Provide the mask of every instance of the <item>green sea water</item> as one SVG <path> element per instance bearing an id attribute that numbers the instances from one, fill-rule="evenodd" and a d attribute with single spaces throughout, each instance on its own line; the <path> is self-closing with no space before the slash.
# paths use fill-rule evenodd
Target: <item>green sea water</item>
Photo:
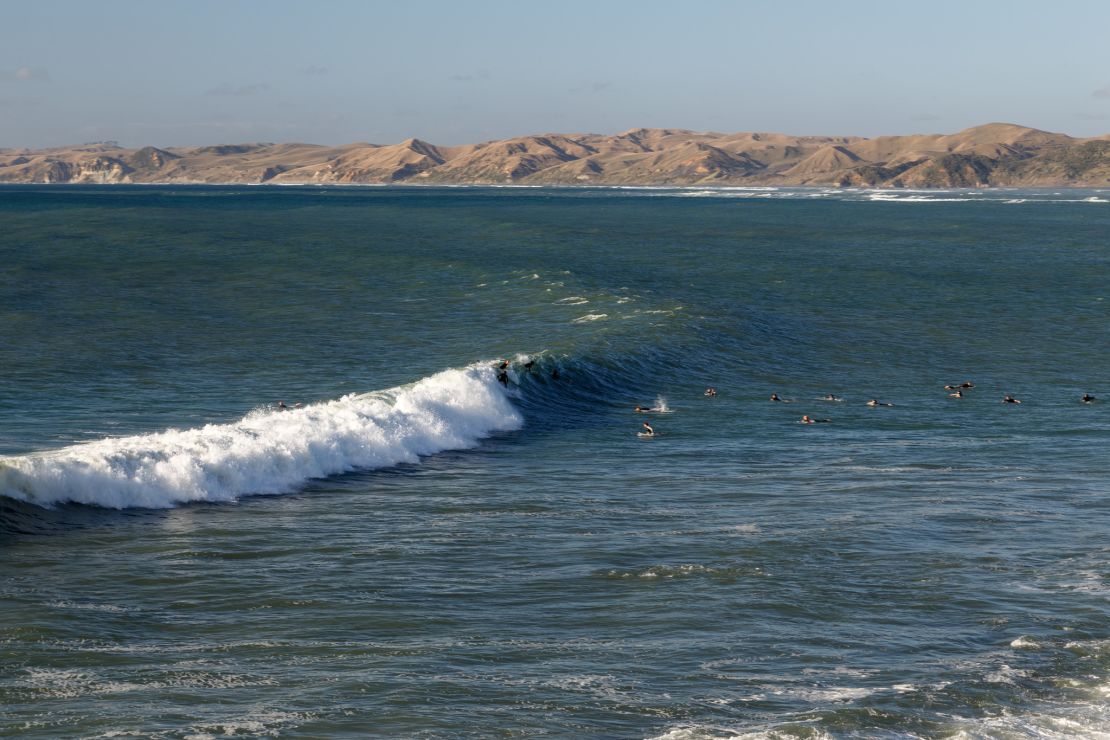
<path id="1" fill-rule="evenodd" d="M 860 191 L 761 189 L 308 188 L 11 186 L 0 189 L 0 732 L 2 737 L 595 737 L 692 739 L 746 737 L 1099 737 L 1110 723 L 1110 366 L 1110 194 L 1105 191 Z M 974 384 L 956 399 L 945 384 Z M 658 435 L 636 437 L 646 419 Z"/>

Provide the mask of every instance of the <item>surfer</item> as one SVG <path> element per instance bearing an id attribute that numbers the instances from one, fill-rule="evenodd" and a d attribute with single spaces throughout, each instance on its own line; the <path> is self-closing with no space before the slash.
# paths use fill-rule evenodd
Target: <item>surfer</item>
<path id="1" fill-rule="evenodd" d="M 643 422 L 642 426 L 644 431 L 640 433 L 646 436 L 655 436 L 655 432 L 652 426 L 647 423 L 648 422 Z"/>
<path id="2" fill-rule="evenodd" d="M 873 398 L 866 403 L 870 407 L 878 407 L 880 406 L 889 407 L 893 406 L 893 403 L 881 402 Z"/>
<path id="3" fill-rule="evenodd" d="M 503 386 L 507 387 L 508 383 L 508 376 L 506 372 L 502 370 L 497 375 L 497 379 Z"/>
<path id="4" fill-rule="evenodd" d="M 960 386 L 956 385 L 949 384 L 944 386 L 944 389 L 948 391 L 952 391 L 959 390 Z"/>
<path id="5" fill-rule="evenodd" d="M 553 380 L 558 380 L 560 379 L 560 375 L 557 369 L 553 369 L 550 374 L 550 378 Z"/>
<path id="6" fill-rule="evenodd" d="M 812 418 L 807 415 L 803 415 L 803 416 L 799 423 L 805 424 L 824 423 L 831 422 L 831 419 L 823 418 L 825 419 L 816 419 Z"/>
<path id="7" fill-rule="evenodd" d="M 508 368 L 510 363 L 507 359 L 502 359 L 499 363 L 498 367 L 500 368 L 498 369 L 504 370 Z"/>
<path id="8" fill-rule="evenodd" d="M 705 390 L 704 395 L 707 397 L 713 397 L 717 395 L 716 388 L 710 387 Z"/>
<path id="9" fill-rule="evenodd" d="M 963 398 L 963 394 L 962 390 L 957 389 L 952 393 L 948 393 L 949 397 L 958 398 Z"/>
<path id="10" fill-rule="evenodd" d="M 289 408 L 283 400 L 279 400 L 276 406 L 279 411 L 285 411 Z"/>
<path id="11" fill-rule="evenodd" d="M 960 385 L 960 388 L 964 389 L 968 389 L 976 387 L 970 382 L 965 382 Z"/>
<path id="12" fill-rule="evenodd" d="M 784 399 L 780 398 L 777 393 L 772 393 L 769 399 L 770 401 L 775 402 L 784 402 Z"/>
<path id="13" fill-rule="evenodd" d="M 530 372 L 534 366 L 536 361 L 532 360 L 527 361 L 529 362 L 524 363 L 523 367 Z"/>
<path id="14" fill-rule="evenodd" d="M 653 409 L 648 407 L 637 405 L 634 410 L 639 413 L 646 413 L 652 411 Z"/>
<path id="15" fill-rule="evenodd" d="M 1094 402 L 1097 399 L 1088 393 L 1086 393 L 1081 397 L 1081 402 L 1087 404 Z"/>
<path id="16" fill-rule="evenodd" d="M 1003 397 L 1002 403 L 1015 404 L 1020 404 L 1021 401 L 1008 394 Z"/>
<path id="17" fill-rule="evenodd" d="M 827 401 L 837 402 L 842 400 L 841 398 L 836 396 L 830 393 L 824 396 L 822 400 Z"/>

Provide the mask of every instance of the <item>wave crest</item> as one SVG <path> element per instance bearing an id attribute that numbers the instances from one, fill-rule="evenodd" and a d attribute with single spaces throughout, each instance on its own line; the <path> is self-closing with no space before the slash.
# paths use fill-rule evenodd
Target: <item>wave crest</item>
<path id="1" fill-rule="evenodd" d="M 447 450 L 470 448 L 493 432 L 519 429 L 524 423 L 488 364 L 446 370 L 410 385 L 379 392 L 356 394 L 287 411 L 256 411 L 233 423 L 120 438 L 110 438 L 53 451 L 0 458 L 0 495 L 47 507 L 68 502 L 112 508 L 165 508 L 191 501 L 231 501 L 245 495 L 289 492 L 312 479 L 360 469 L 371 469 L 418 461 L 420 457 Z"/>

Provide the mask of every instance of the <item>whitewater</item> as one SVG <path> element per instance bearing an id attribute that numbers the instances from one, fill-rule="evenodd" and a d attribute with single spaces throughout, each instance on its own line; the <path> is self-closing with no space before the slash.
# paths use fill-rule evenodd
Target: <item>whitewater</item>
<path id="1" fill-rule="evenodd" d="M 470 448 L 492 432 L 518 429 L 523 422 L 496 379 L 491 362 L 445 371 L 406 386 L 373 393 L 347 395 L 339 399 L 286 410 L 258 409 L 235 423 L 98 441 L 31 455 L 0 457 L 0 495 L 44 506 L 75 502 L 119 509 L 131 507 L 163 508 L 183 503 L 233 501 L 248 494 L 276 494 L 290 491 L 310 480 L 350 471 L 417 462 L 421 457 L 446 450 Z"/>

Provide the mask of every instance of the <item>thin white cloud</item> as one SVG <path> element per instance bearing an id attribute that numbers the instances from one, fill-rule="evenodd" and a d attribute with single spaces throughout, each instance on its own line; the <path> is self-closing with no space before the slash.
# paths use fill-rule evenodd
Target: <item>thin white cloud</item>
<path id="1" fill-rule="evenodd" d="M 1101 88 L 1097 89 L 1092 92 L 1092 97 L 1103 99 L 1110 99 L 1110 85 L 1106 85 Z"/>
<path id="2" fill-rule="evenodd" d="M 47 82 L 51 80 L 49 74 L 44 68 L 38 67 L 21 66 L 13 70 L 0 70 L 0 80 L 14 81 L 19 82 Z"/>
<path id="3" fill-rule="evenodd" d="M 585 93 L 597 94 L 609 89 L 614 85 L 608 81 L 594 81 L 581 86 L 569 89 L 568 92 L 575 93 Z"/>
<path id="4" fill-rule="evenodd" d="M 473 73 L 463 74 L 457 74 L 450 76 L 449 80 L 456 82 L 464 82 L 483 81 L 491 79 L 490 71 L 482 69 Z"/>
<path id="5" fill-rule="evenodd" d="M 235 85 L 226 82 L 204 92 L 205 95 L 218 96 L 246 96 L 258 94 L 269 90 L 269 85 L 265 83 L 252 83 L 240 85 Z"/>

